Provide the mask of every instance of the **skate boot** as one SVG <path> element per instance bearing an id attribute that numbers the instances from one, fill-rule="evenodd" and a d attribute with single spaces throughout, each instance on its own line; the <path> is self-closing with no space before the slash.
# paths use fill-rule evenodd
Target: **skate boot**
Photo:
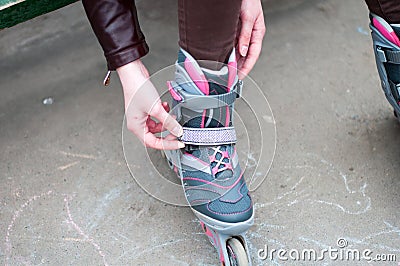
<path id="1" fill-rule="evenodd" d="M 400 36 L 400 24 L 388 24 L 383 18 L 371 13 L 370 16 L 370 25 L 376 62 L 378 71 L 381 81 L 381 85 L 387 99 L 394 109 L 394 113 L 397 118 L 400 119 L 400 41 L 398 36 Z"/>
<path id="2" fill-rule="evenodd" d="M 169 90 L 173 99 L 172 110 L 183 127 L 184 133 L 180 140 L 186 144 L 185 149 L 165 152 L 171 166 L 181 179 L 186 198 L 195 215 L 199 218 L 202 228 L 209 239 L 218 252 L 221 265 L 251 265 L 251 261 L 248 248 L 244 234 L 253 223 L 254 215 L 252 203 L 239 162 L 235 147 L 236 135 L 232 122 L 234 101 L 240 96 L 242 82 L 238 79 L 236 66 L 235 51 L 231 54 L 228 64 L 224 66 L 218 71 L 201 68 L 192 56 L 181 48 L 176 65 L 175 81 L 168 82 Z"/>

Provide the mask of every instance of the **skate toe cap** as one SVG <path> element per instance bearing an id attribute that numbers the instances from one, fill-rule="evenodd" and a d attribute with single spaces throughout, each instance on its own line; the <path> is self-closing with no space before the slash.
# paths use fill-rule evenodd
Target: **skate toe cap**
<path id="1" fill-rule="evenodd" d="M 220 199 L 217 199 L 213 201 L 203 205 L 195 206 L 193 208 L 204 215 L 216 220 L 223 222 L 232 223 L 238 223 L 247 221 L 252 218 L 253 214 L 253 207 L 250 195 L 246 194 L 239 200 L 235 202 L 224 201 Z"/>

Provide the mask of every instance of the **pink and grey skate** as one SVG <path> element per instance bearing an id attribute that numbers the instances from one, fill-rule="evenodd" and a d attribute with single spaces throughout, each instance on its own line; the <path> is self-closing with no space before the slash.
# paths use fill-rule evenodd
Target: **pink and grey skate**
<path id="1" fill-rule="evenodd" d="M 235 51 L 232 51 L 228 64 L 221 67 L 218 71 L 201 68 L 194 58 L 187 51 L 180 49 L 176 66 L 175 80 L 167 83 L 173 100 L 172 111 L 184 128 L 184 133 L 180 140 L 186 144 L 185 149 L 165 152 L 170 164 L 181 180 L 187 201 L 195 214 L 199 219 L 205 233 L 218 252 L 221 265 L 251 265 L 251 261 L 248 248 L 244 234 L 253 223 L 254 217 L 253 204 L 241 170 L 235 146 L 236 141 L 236 134 L 232 119 L 234 102 L 240 95 L 242 83 L 238 78 L 236 66 Z"/>

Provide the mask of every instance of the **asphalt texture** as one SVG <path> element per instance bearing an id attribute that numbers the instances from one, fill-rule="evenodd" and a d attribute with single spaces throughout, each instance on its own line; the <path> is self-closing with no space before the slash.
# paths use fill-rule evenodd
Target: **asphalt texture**
<path id="1" fill-rule="evenodd" d="M 368 23 L 368 11 L 363 1 L 328 0 L 288 1 L 264 1 L 267 30 L 261 57 L 250 75 L 254 82 L 245 82 L 244 94 L 249 96 L 249 105 L 263 112 L 259 123 L 245 109 L 240 115 L 240 102 L 238 113 L 249 129 L 239 136 L 239 141 L 251 140 L 248 149 L 237 148 L 248 178 L 258 175 L 259 185 L 252 193 L 256 209 L 255 224 L 247 233 L 253 265 L 397 265 L 400 261 L 400 125 L 384 97 L 376 69 Z M 157 199 L 142 189 L 143 183 L 134 181 L 134 175 L 153 176 L 153 167 L 166 176 L 173 176 L 160 154 L 150 150 L 150 163 L 146 153 L 138 150 L 131 152 L 126 163 L 123 148 L 127 150 L 137 144 L 122 139 L 124 110 L 121 86 L 114 72 L 110 87 L 101 86 L 107 65 L 79 2 L 62 9 L 0 32 L 0 264 L 11 265 L 218 265 L 217 253 L 209 243 L 191 210 L 168 203 L 181 195 L 166 188 L 159 191 L 157 182 L 148 182 L 160 195 Z M 150 72 L 155 73 L 175 63 L 178 44 L 176 1 L 138 1 L 138 10 L 142 27 L 151 49 L 144 61 Z M 296 258 L 304 249 L 318 251 L 316 260 Z M 369 261 L 362 257 L 358 260 L 346 255 L 355 251 L 372 259 L 398 260 L 390 262 Z M 256 83 L 267 98 L 273 114 L 264 100 L 251 88 Z M 266 138 L 263 147 L 251 143 L 260 141 L 260 134 Z M 260 123 L 266 125 L 265 131 L 256 129 Z M 269 170 L 274 150 L 275 157 Z"/>

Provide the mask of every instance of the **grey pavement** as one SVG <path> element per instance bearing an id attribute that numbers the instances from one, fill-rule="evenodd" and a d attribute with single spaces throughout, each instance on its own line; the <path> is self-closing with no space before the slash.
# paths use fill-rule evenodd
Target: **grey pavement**
<path id="1" fill-rule="evenodd" d="M 115 72 L 110 86 L 105 88 L 101 84 L 106 68 L 102 52 L 78 3 L 0 32 L 0 263 L 7 265 L 218 265 L 217 253 L 209 243 L 189 208 L 175 206 L 156 199 L 144 191 L 132 176 L 125 161 L 122 145 L 123 100 L 121 87 Z M 265 15 L 268 29 L 261 56 L 251 76 L 267 97 L 275 118 L 277 146 L 273 165 L 263 183 L 252 193 L 256 209 L 255 225 L 248 231 L 254 265 L 397 265 L 400 261 L 400 127 L 383 95 L 375 66 L 368 26 L 368 12 L 363 1 L 328 0 L 288 1 L 264 1 Z M 176 61 L 177 37 L 176 1 L 139 1 L 138 6 L 142 27 L 152 51 L 143 60 L 153 74 Z M 320 253 L 325 249 L 371 251 L 370 256 L 394 254 L 398 262 L 344 261 L 328 254 L 320 261 L 294 261 L 286 252 L 287 262 L 276 257 L 258 258 L 258 250 L 267 247 L 271 249 L 295 250 L 314 249 Z M 257 162 L 260 151 L 253 153 L 238 149 L 250 174 L 259 165 L 258 175 L 265 176 L 270 162 L 264 157 Z M 143 152 L 131 153 L 132 173 L 153 175 L 145 163 L 147 156 Z M 250 123 L 249 137 L 257 141 L 256 122 L 243 110 L 242 119 Z M 150 152 L 152 162 L 156 169 L 168 169 L 159 153 Z M 265 102 L 254 97 L 250 104 L 268 110 Z M 267 141 L 262 150 L 271 156 L 274 144 Z M 52 105 L 44 105 L 42 100 L 49 97 L 54 100 Z M 273 140 L 273 129 L 263 134 Z M 339 239 L 347 246 L 341 249 L 337 243 Z M 263 117 L 272 125 L 272 115 Z M 254 95 L 249 85 L 247 95 Z M 165 176 L 172 176 L 171 172 L 165 170 Z M 258 149 L 250 144 L 249 150 Z"/>

